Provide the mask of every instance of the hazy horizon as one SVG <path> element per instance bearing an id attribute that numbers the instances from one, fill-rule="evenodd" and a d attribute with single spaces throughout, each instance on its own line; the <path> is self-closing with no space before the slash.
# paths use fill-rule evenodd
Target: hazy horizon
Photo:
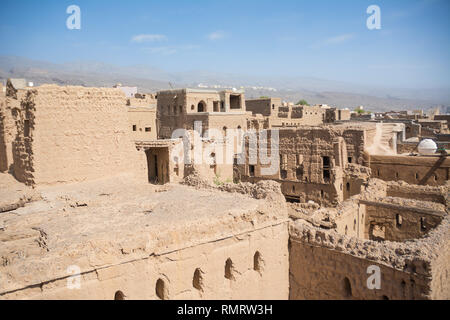
<path id="1" fill-rule="evenodd" d="M 146 66 L 170 73 L 186 73 L 200 71 L 211 73 L 292 79 L 299 78 L 319 79 L 362 86 L 404 89 L 450 89 L 450 50 L 448 41 L 450 26 L 450 3 L 444 0 L 350 1 L 278 1 L 233 1 L 224 3 L 220 1 L 104 1 L 42 1 L 38 3 L 21 0 L 4 2 L 0 15 L 0 40 L 4 44 L 0 49 L 1 56 L 16 56 L 59 64 L 92 61 L 121 67 Z M 81 13 L 81 30 L 69 30 L 65 25 L 69 15 L 65 10 L 72 4 L 79 6 Z M 381 30 L 368 30 L 366 21 L 370 15 L 366 11 L 371 4 L 379 5 L 381 14 Z"/>

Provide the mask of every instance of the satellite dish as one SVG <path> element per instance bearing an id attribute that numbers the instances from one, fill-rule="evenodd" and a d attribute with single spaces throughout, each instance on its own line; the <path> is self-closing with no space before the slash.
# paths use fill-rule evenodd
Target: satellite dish
<path id="1" fill-rule="evenodd" d="M 437 149 L 437 144 L 431 139 L 424 139 L 419 143 L 418 148 L 419 153 L 423 155 L 432 155 L 436 153 Z"/>

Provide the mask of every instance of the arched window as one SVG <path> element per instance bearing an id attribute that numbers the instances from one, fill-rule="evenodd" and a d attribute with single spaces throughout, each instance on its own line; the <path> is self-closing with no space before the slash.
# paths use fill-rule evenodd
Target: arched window
<path id="1" fill-rule="evenodd" d="M 167 300 L 168 296 L 167 288 L 165 282 L 161 278 L 157 280 L 155 288 L 155 292 L 157 297 L 162 300 Z"/>
<path id="2" fill-rule="evenodd" d="M 203 280 L 202 273 L 201 269 L 197 268 L 194 273 L 193 280 L 193 287 L 200 291 L 203 291 Z"/>
<path id="3" fill-rule="evenodd" d="M 120 290 L 116 292 L 114 298 L 114 300 L 125 300 L 125 296 L 122 291 L 121 292 Z"/>
<path id="4" fill-rule="evenodd" d="M 197 108 L 197 112 L 206 112 L 206 106 L 205 102 L 201 101 L 200 103 L 199 101 Z"/>
<path id="5" fill-rule="evenodd" d="M 406 298 L 406 283 L 403 279 L 401 282 L 402 296 L 404 298 Z"/>
<path id="6" fill-rule="evenodd" d="M 259 251 L 256 251 L 254 255 L 253 264 L 253 269 L 256 271 L 261 273 L 263 269 L 263 261 L 261 255 Z"/>
<path id="7" fill-rule="evenodd" d="M 425 231 L 426 229 L 426 224 L 425 224 L 426 222 L 425 217 L 421 217 L 420 220 L 420 226 L 422 231 Z"/>
<path id="8" fill-rule="evenodd" d="M 233 272 L 234 274 L 234 269 L 232 261 L 229 257 L 226 261 L 225 266 L 225 278 L 230 280 L 234 280 L 234 277 Z"/>
<path id="9" fill-rule="evenodd" d="M 344 292 L 345 297 L 350 298 L 348 297 L 352 297 L 352 290 L 350 280 L 346 277 L 345 277 L 343 282 Z"/>
<path id="10" fill-rule="evenodd" d="M 402 223 L 402 216 L 400 214 L 396 214 L 396 223 L 397 227 L 401 227 Z"/>

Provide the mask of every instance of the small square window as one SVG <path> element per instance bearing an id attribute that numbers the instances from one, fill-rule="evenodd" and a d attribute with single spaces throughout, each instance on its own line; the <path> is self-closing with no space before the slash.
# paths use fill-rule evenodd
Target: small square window
<path id="1" fill-rule="evenodd" d="M 133 125 L 132 127 L 133 131 L 137 131 L 137 125 Z"/>
<path id="2" fill-rule="evenodd" d="M 145 130 L 145 132 L 151 132 L 151 127 L 146 127 Z"/>

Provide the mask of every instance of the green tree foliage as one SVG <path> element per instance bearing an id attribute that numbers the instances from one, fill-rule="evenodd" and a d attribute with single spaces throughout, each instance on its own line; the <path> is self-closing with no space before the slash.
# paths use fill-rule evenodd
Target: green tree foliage
<path id="1" fill-rule="evenodd" d="M 302 100 L 298 101 L 296 105 L 298 105 L 309 106 L 308 102 L 304 99 L 300 99 Z"/>

